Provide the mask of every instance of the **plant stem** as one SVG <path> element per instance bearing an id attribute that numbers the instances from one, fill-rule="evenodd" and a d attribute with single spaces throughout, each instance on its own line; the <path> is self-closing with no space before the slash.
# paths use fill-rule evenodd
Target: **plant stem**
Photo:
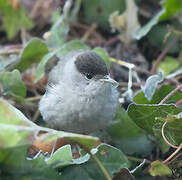
<path id="1" fill-rule="evenodd" d="M 176 103 L 175 105 L 178 106 L 182 104 L 182 99 L 177 102 Z"/>
<path id="2" fill-rule="evenodd" d="M 176 42 L 177 38 L 175 37 L 172 41 L 168 42 L 170 43 L 168 44 L 167 45 L 160 55 L 159 55 L 152 68 L 151 73 L 154 74 L 155 73 L 158 66 L 163 59 L 166 55 L 169 50 L 171 49 L 175 42 Z"/>
<path id="3" fill-rule="evenodd" d="M 103 173 L 107 180 L 112 180 L 112 179 L 107 171 L 98 158 L 90 152 L 89 153 L 91 156 L 95 161 Z"/>
<path id="4" fill-rule="evenodd" d="M 25 99 L 25 101 L 33 101 L 40 100 L 42 96 L 36 96 L 34 97 L 30 97 Z"/>
<path id="5" fill-rule="evenodd" d="M 164 164 L 168 163 L 168 161 L 172 159 L 182 148 L 182 144 L 180 144 L 180 145 L 176 150 L 176 151 L 171 154 L 167 159 L 163 161 Z"/>
<path id="6" fill-rule="evenodd" d="M 165 126 L 167 123 L 167 121 L 165 121 L 162 127 L 162 136 L 164 140 L 169 146 L 177 149 L 179 147 L 177 146 L 176 146 L 170 143 L 167 139 L 164 134 L 164 130 Z"/>
<path id="7" fill-rule="evenodd" d="M 143 162 L 144 160 L 144 159 L 140 158 L 133 157 L 131 156 L 127 156 L 128 160 L 139 162 Z M 149 164 L 151 163 L 151 161 L 146 159 L 145 159 L 145 162 Z"/>
<path id="8" fill-rule="evenodd" d="M 179 90 L 182 89 L 182 83 L 181 85 L 177 87 L 177 88 L 172 91 L 163 99 L 162 100 L 159 104 L 160 105 L 167 101 L 167 100 Z"/>

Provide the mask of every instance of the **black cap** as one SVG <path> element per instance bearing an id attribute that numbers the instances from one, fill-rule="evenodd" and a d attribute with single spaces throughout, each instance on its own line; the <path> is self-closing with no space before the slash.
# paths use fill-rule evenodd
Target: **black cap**
<path id="1" fill-rule="evenodd" d="M 88 74 L 93 77 L 93 76 L 98 75 L 104 75 L 102 76 L 108 75 L 108 72 L 107 67 L 103 59 L 98 55 L 94 52 L 89 51 L 81 54 L 76 58 L 75 63 L 77 70 L 81 73 L 87 76 Z"/>

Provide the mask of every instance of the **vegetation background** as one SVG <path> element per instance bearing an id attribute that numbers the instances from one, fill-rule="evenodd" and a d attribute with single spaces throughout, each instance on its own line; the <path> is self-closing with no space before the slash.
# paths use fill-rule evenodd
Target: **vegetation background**
<path id="1" fill-rule="evenodd" d="M 0 0 L 0 125 L 0 179 L 7 180 L 11 179 L 16 180 L 76 179 L 83 180 L 89 179 L 126 180 L 159 180 L 182 179 L 182 108 L 181 80 L 182 76 L 182 54 L 181 50 L 182 36 L 182 0 L 166 0 L 162 1 L 156 0 L 47 0 Z M 103 58 L 110 70 L 111 76 L 119 82 L 120 99 L 121 107 L 118 111 L 113 122 L 107 129 L 104 144 L 100 134 L 83 135 L 49 129 L 43 121 L 38 110 L 38 103 L 45 90 L 48 74 L 58 58 L 70 51 L 78 49 L 94 50 Z"/>

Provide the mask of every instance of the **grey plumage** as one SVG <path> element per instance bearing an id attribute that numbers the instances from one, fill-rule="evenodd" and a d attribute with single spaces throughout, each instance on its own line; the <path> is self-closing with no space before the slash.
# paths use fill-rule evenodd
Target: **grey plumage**
<path id="1" fill-rule="evenodd" d="M 109 75 L 105 64 L 102 58 L 95 53 L 90 51 L 78 50 L 80 51 L 73 51 L 64 56 L 59 60 L 58 64 L 54 67 L 50 73 L 47 87 L 46 92 L 40 101 L 39 108 L 44 120 L 53 128 L 61 130 L 79 133 L 90 133 L 96 131 L 96 130 L 105 128 L 108 124 L 110 120 L 112 120 L 119 104 L 118 99 L 119 94 L 116 87 L 116 83 L 113 79 L 108 79 Z"/>

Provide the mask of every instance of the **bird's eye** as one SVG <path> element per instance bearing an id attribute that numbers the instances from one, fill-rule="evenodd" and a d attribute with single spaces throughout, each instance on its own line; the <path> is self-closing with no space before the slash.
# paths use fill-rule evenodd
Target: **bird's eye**
<path id="1" fill-rule="evenodd" d="M 88 73 L 86 75 L 87 80 L 88 79 L 92 79 L 92 75 Z"/>

